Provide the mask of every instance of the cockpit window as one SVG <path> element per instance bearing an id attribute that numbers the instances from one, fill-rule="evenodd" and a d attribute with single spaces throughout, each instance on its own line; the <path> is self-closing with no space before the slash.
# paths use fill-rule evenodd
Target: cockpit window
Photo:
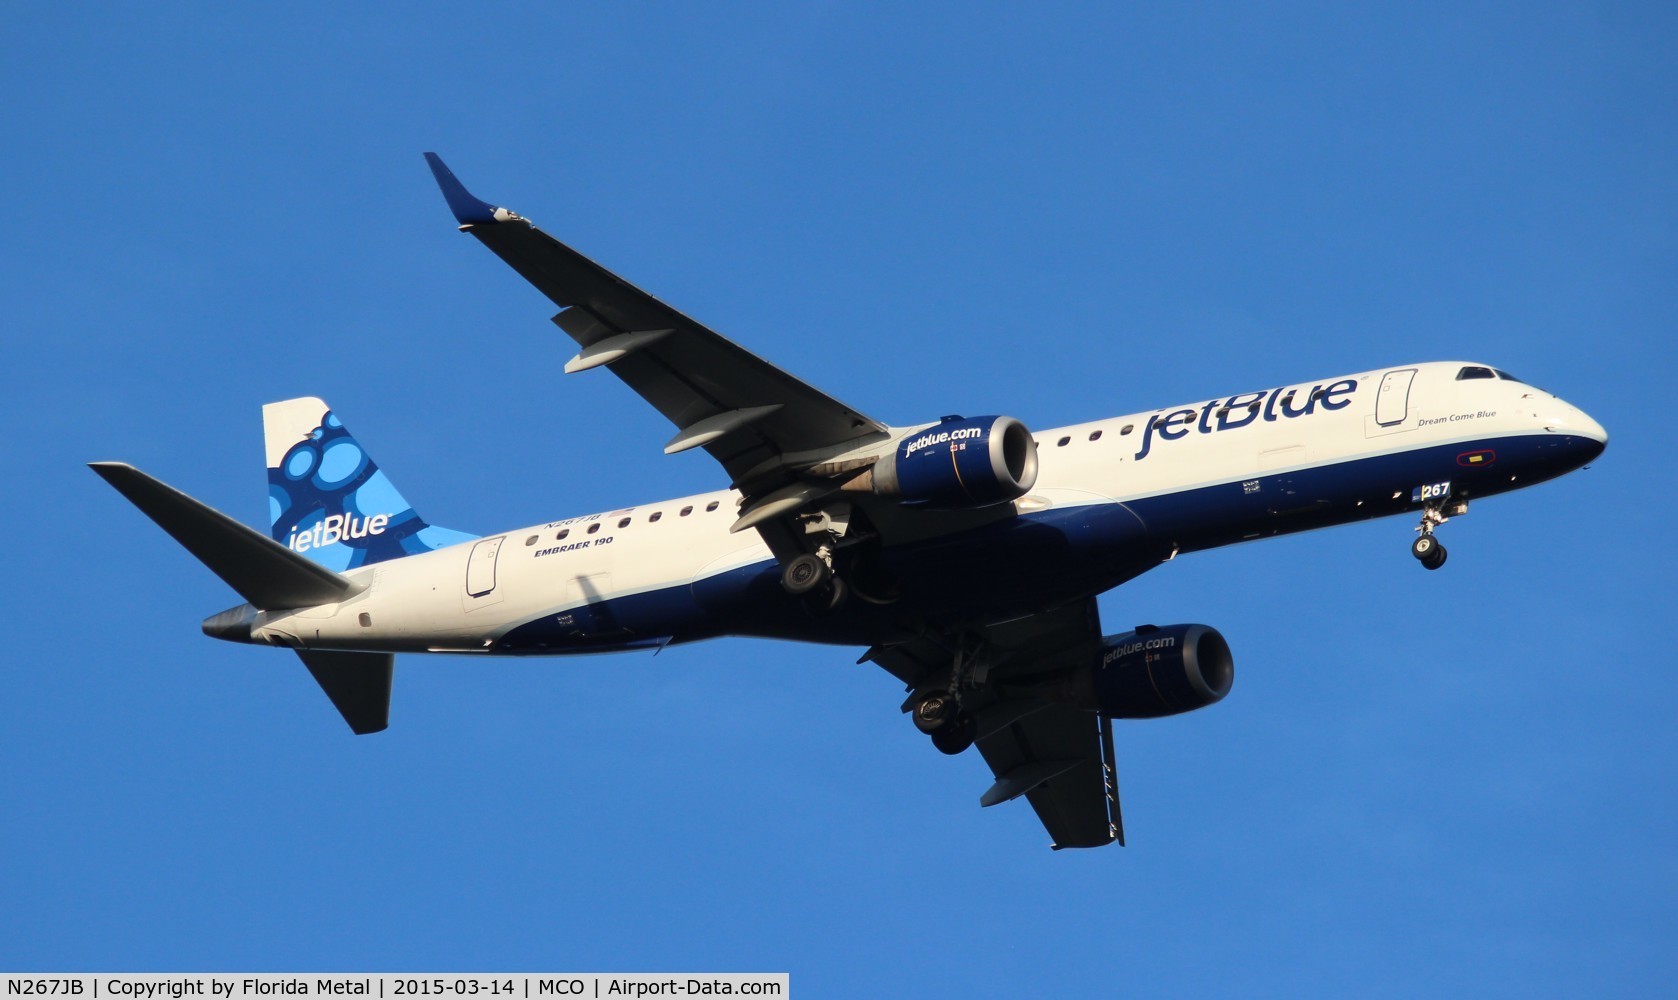
<path id="1" fill-rule="evenodd" d="M 1479 366 L 1467 366 L 1460 369 L 1456 377 L 1457 380 L 1483 379 L 1493 379 L 1497 377 L 1493 369 Z"/>
<path id="2" fill-rule="evenodd" d="M 1504 380 L 1525 384 L 1523 380 L 1503 370 L 1495 370 L 1498 377 Z"/>

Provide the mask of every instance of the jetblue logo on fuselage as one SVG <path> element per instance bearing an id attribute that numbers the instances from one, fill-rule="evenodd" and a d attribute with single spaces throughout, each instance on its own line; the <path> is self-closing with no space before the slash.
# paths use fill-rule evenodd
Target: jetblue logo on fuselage
<path id="1" fill-rule="evenodd" d="M 308 529 L 300 532 L 294 527 L 287 541 L 288 547 L 300 553 L 313 548 L 319 548 L 349 539 L 363 538 L 383 533 L 390 519 L 389 514 L 379 514 L 364 518 L 335 514 L 328 516 Z"/>
<path id="2" fill-rule="evenodd" d="M 924 434 L 906 443 L 903 447 L 904 458 L 920 450 L 937 445 L 984 437 L 984 429 L 979 427 L 967 427 L 941 432 Z"/>
<path id="3" fill-rule="evenodd" d="M 1142 460 L 1151 453 L 1155 436 L 1168 441 L 1181 439 L 1192 433 L 1207 434 L 1240 428 L 1259 421 L 1268 422 L 1311 415 L 1318 408 L 1331 411 L 1346 408 L 1358 387 L 1357 379 L 1345 379 L 1326 386 L 1318 385 L 1308 389 L 1283 387 L 1270 390 L 1238 394 L 1227 399 L 1215 399 L 1198 408 L 1186 408 L 1152 415 L 1145 425 L 1141 447 L 1133 459 Z M 1303 403 L 1298 402 L 1301 392 L 1305 395 Z"/>

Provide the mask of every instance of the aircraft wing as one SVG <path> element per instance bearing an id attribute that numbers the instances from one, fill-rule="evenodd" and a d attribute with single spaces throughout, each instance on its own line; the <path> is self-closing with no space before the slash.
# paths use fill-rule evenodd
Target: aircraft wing
<path id="1" fill-rule="evenodd" d="M 667 454 L 702 446 L 726 468 L 736 488 L 752 497 L 791 485 L 809 463 L 798 456 L 887 437 L 888 428 L 766 362 L 596 264 L 507 209 L 493 206 L 470 195 L 435 153 L 424 154 L 463 232 L 471 233 L 562 309 L 552 320 L 583 348 L 564 368 L 568 373 L 605 365 L 674 424 L 678 432 L 665 447 Z"/>
<path id="2" fill-rule="evenodd" d="M 998 779 L 981 798 L 981 806 L 996 805 L 1024 794 L 1051 837 L 1054 849 L 1103 846 L 1116 840 L 1122 847 L 1124 842 L 1110 721 L 1069 705 L 1044 705 L 977 741 L 978 749 Z"/>
<path id="3" fill-rule="evenodd" d="M 1056 849 L 1124 844 L 1111 723 L 1089 711 L 1042 698 L 1041 690 L 1093 661 L 1100 638 L 1099 617 L 1094 600 L 981 629 L 983 656 L 1000 697 L 990 703 L 972 707 L 978 733 L 976 745 L 997 780 L 979 799 L 985 808 L 1025 796 L 1048 832 Z M 947 670 L 955 653 L 930 638 L 872 651 L 869 657 L 913 688 Z"/>

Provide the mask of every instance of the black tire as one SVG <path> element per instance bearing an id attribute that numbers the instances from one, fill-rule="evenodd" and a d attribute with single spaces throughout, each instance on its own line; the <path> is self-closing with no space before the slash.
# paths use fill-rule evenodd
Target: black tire
<path id="1" fill-rule="evenodd" d="M 956 706 L 953 698 L 945 693 L 932 693 L 921 699 L 913 708 L 911 713 L 914 724 L 921 732 L 931 735 L 946 727 L 955 716 Z"/>
<path id="2" fill-rule="evenodd" d="M 828 593 L 822 604 L 822 611 L 827 612 L 835 612 L 844 605 L 851 591 L 842 578 L 836 576 L 831 579 Z"/>
<path id="3" fill-rule="evenodd" d="M 807 595 L 825 586 L 831 577 L 831 570 L 821 558 L 812 554 L 803 554 L 787 563 L 783 569 L 782 585 L 787 592 L 797 596 Z"/>
<path id="4" fill-rule="evenodd" d="M 1411 546 L 1412 555 L 1425 565 L 1434 557 L 1433 553 L 1441 549 L 1439 543 L 1429 534 L 1423 534 L 1418 536 Z"/>
<path id="5" fill-rule="evenodd" d="M 971 716 L 963 714 L 939 729 L 930 734 L 933 746 L 945 755 L 958 755 L 973 745 L 976 734 L 976 723 Z"/>
<path id="6" fill-rule="evenodd" d="M 1448 551 L 1441 545 L 1435 543 L 1434 549 L 1427 558 L 1423 560 L 1423 566 L 1429 570 L 1437 570 L 1445 564 L 1448 557 Z"/>

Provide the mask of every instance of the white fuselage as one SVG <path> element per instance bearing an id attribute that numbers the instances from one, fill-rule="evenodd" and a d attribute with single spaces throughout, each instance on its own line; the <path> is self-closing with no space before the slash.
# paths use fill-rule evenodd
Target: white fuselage
<path id="1" fill-rule="evenodd" d="M 1419 508 L 1409 491 L 1435 481 L 1473 481 L 1465 495 L 1482 496 L 1539 481 L 1588 461 L 1607 439 L 1602 427 L 1583 412 L 1547 392 L 1508 378 L 1457 378 L 1467 363 L 1441 362 L 1378 370 L 1035 432 L 1040 468 L 1034 488 L 1012 504 L 1019 519 L 1070 508 L 1116 505 L 1136 515 L 1171 553 Z M 757 531 L 730 532 L 741 497 L 721 491 L 549 522 L 348 572 L 365 587 L 339 604 L 259 616 L 252 638 L 283 645 L 354 650 L 500 652 L 498 641 L 516 628 L 651 593 L 683 593 L 725 573 L 774 562 Z M 1496 452 L 1540 447 L 1550 442 L 1597 442 L 1530 466 Z M 1290 497 L 1291 483 L 1320 479 L 1326 470 L 1344 470 L 1334 495 Z M 690 623 L 681 629 L 636 631 L 642 642 L 706 637 Z M 1425 474 L 1407 479 L 1410 455 L 1433 456 Z M 556 642 L 540 652 L 580 652 L 603 647 Z M 1240 520 L 1242 531 L 1220 531 L 1216 518 Z M 1310 516 L 1290 522 L 1295 510 Z"/>

